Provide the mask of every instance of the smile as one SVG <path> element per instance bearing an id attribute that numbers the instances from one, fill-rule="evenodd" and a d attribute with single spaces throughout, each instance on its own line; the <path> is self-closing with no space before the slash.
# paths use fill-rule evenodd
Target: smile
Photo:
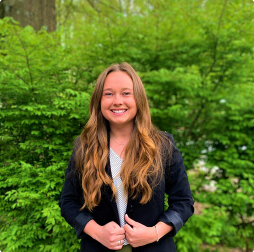
<path id="1" fill-rule="evenodd" d="M 111 112 L 113 112 L 115 114 L 123 114 L 128 110 L 124 109 L 126 110 L 111 110 Z"/>

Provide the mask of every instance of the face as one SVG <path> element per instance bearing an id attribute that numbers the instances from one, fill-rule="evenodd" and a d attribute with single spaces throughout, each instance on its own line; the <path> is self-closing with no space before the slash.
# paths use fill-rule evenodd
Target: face
<path id="1" fill-rule="evenodd" d="M 104 84 L 102 97 L 101 102 L 101 111 L 104 117 L 109 121 L 110 125 L 120 126 L 125 126 L 130 125 L 132 128 L 134 118 L 137 112 L 136 102 L 134 98 L 133 87 L 133 82 L 130 76 L 126 73 L 122 71 L 117 71 L 115 72 L 111 72 L 106 78 Z"/>

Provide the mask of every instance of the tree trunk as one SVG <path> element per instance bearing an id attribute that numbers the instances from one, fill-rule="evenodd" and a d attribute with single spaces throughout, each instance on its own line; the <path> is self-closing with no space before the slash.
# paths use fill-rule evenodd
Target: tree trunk
<path id="1" fill-rule="evenodd" d="M 40 30 L 42 26 L 46 26 L 48 32 L 53 32 L 56 28 L 56 23 L 55 4 L 55 0 L 3 0 L 1 3 L 2 9 L 0 5 L 0 17 L 10 16 L 20 23 L 20 25 L 24 27 L 28 25 L 32 26 L 36 31 Z"/>

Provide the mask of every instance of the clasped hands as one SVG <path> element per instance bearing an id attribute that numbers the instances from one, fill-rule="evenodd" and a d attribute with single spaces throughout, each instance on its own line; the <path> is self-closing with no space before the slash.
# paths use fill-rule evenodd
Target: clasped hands
<path id="1" fill-rule="evenodd" d="M 129 244 L 133 247 L 137 247 L 145 245 L 152 242 L 156 241 L 157 235 L 156 231 L 154 227 L 148 227 L 140 223 L 133 220 L 126 214 L 125 217 L 127 224 L 124 225 L 124 227 L 120 227 L 117 223 L 113 222 L 110 222 L 103 226 L 103 234 L 104 238 L 101 242 L 103 245 L 110 249 L 116 250 L 120 250 L 122 247 L 124 242 L 124 238 L 126 238 Z"/>

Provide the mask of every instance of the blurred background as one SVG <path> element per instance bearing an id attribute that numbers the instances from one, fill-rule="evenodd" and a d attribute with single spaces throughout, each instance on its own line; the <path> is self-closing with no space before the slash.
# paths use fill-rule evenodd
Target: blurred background
<path id="1" fill-rule="evenodd" d="M 183 154 L 195 202 L 195 213 L 177 235 L 175 239 L 179 252 L 223 251 L 236 252 L 252 252 L 254 248 L 254 54 L 254 2 L 249 0 L 53 0 L 1 0 L 0 5 L 0 194 L 0 251 L 8 252 L 37 251 L 65 252 L 79 251 L 79 243 L 73 230 L 61 216 L 58 202 L 64 180 L 64 175 L 73 147 L 73 141 L 81 132 L 89 116 L 89 101 L 98 74 L 112 63 L 129 62 L 136 70 L 144 83 L 149 100 L 153 123 L 160 129 L 173 133 L 178 148 Z"/>

